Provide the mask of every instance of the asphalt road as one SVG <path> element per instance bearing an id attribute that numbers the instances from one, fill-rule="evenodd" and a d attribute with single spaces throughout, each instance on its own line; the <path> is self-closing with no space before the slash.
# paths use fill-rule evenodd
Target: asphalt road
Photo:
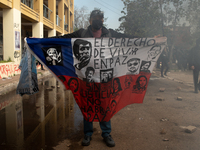
<path id="1" fill-rule="evenodd" d="M 78 131 L 75 136 L 65 140 L 59 143 L 60 144 L 53 148 L 56 150 L 77 150 L 81 149 L 86 150 L 104 150 L 108 149 L 121 150 L 199 150 L 200 148 L 200 96 L 199 98 L 200 93 L 198 94 L 193 93 L 193 87 L 171 80 L 167 78 L 163 78 L 157 77 L 152 75 L 151 79 L 149 83 L 143 104 L 134 104 L 127 106 L 118 112 L 111 120 L 112 126 L 112 130 L 111 134 L 116 144 L 115 148 L 110 148 L 106 146 L 102 139 L 101 135 L 101 131 L 98 123 L 94 123 L 94 133 L 92 137 L 92 140 L 90 145 L 86 147 L 81 146 L 82 137 L 83 135 L 82 131 Z M 195 126 L 196 130 L 192 133 L 186 133 L 184 128 L 190 125 Z M 160 88 L 165 88 L 164 92 L 159 91 Z M 181 97 L 183 100 L 177 100 L 177 97 Z M 156 100 L 158 98 L 162 98 L 162 101 Z"/>

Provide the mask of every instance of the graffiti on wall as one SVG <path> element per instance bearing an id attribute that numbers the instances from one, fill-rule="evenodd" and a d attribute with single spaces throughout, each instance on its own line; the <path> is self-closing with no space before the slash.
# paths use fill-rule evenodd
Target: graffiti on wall
<path id="1" fill-rule="evenodd" d="M 8 63 L 2 63 L 4 64 L 0 64 L 0 79 L 4 77 L 7 77 L 16 75 L 21 73 L 21 70 L 19 68 L 19 64 L 15 63 L 10 64 Z"/>

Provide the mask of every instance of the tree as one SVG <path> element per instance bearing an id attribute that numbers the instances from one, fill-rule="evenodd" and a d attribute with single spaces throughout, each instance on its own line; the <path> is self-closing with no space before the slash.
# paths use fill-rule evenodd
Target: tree
<path id="1" fill-rule="evenodd" d="M 89 22 L 90 14 L 91 12 L 88 13 L 87 9 L 88 10 L 86 6 L 84 6 L 79 9 L 79 8 L 75 6 L 74 13 L 74 31 L 78 30 L 78 29 L 82 28 L 86 29 L 90 24 Z M 105 23 L 107 20 L 108 19 L 104 17 L 104 24 L 103 24 L 106 28 L 107 24 Z M 100 8 L 96 8 L 95 6 L 94 10 L 100 10 Z"/>
<path id="2" fill-rule="evenodd" d="M 191 27 L 192 33 L 194 40 L 200 37 L 200 14 L 199 16 L 200 12 L 200 1 L 198 0 L 189 0 L 187 4 L 186 10 L 187 8 L 186 20 L 189 21 Z"/>
<path id="3" fill-rule="evenodd" d="M 87 10 L 87 8 L 88 7 L 84 6 L 79 9 L 79 8 L 75 6 L 74 13 L 74 31 L 78 30 L 78 29 L 82 28 L 86 29 L 89 25 L 89 15 L 90 15 Z"/>
<path id="4" fill-rule="evenodd" d="M 162 33 L 162 27 L 161 14 L 159 10 L 159 7 L 157 2 L 153 0 L 122 0 L 124 3 L 124 8 L 122 12 L 125 15 L 118 19 L 123 23 L 120 24 L 119 31 L 124 31 L 125 34 L 134 35 L 140 37 L 148 37 L 157 35 Z"/>

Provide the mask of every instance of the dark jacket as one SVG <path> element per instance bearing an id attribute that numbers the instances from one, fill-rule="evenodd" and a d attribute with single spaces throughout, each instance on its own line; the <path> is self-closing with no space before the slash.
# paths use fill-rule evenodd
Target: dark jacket
<path id="1" fill-rule="evenodd" d="M 163 50 L 163 51 L 160 56 L 160 60 L 162 63 L 163 64 L 167 64 L 169 61 L 169 57 L 167 52 L 165 51 L 167 50 Z"/>
<path id="2" fill-rule="evenodd" d="M 83 29 L 83 28 L 76 31 L 72 33 L 63 35 L 64 36 L 60 36 L 52 37 L 53 38 L 86 38 L 93 37 L 91 24 L 87 29 Z M 129 36 L 115 31 L 112 29 L 108 29 L 104 27 L 102 27 L 102 33 L 101 37 L 107 37 L 122 38 L 134 38 L 133 36 Z"/>
<path id="3" fill-rule="evenodd" d="M 189 55 L 189 67 L 194 66 L 196 68 L 200 69 L 200 47 L 196 46 L 192 48 Z"/>

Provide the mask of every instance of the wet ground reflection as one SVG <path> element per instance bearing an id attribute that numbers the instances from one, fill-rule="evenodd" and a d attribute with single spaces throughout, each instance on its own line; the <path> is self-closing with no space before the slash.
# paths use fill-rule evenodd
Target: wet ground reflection
<path id="1" fill-rule="evenodd" d="M 40 92 L 31 96 L 25 95 L 21 97 L 15 94 L 15 90 L 9 93 L 0 97 L 0 149 L 3 150 L 50 150 L 54 148 L 60 141 L 68 139 L 72 142 L 70 147 L 74 147 L 73 143 L 79 141 L 83 137 L 82 126 L 82 116 L 80 111 L 74 100 L 72 95 L 70 91 L 66 91 L 54 78 L 51 78 L 40 81 L 39 86 Z"/>

